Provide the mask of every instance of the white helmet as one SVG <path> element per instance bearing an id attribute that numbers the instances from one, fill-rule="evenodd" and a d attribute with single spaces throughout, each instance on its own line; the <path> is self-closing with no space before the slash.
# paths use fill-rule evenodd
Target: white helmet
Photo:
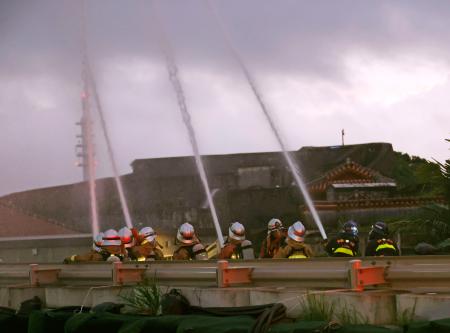
<path id="1" fill-rule="evenodd" d="M 95 251 L 99 252 L 101 251 L 101 247 L 103 244 L 103 236 L 104 236 L 103 232 L 101 232 L 95 236 L 93 243 L 93 248 Z"/>
<path id="2" fill-rule="evenodd" d="M 116 230 L 112 229 L 106 230 L 103 236 L 103 242 L 102 246 L 120 246 L 121 244 L 121 239 Z"/>
<path id="3" fill-rule="evenodd" d="M 146 242 L 152 243 L 156 241 L 156 233 L 153 228 L 149 227 L 145 227 L 140 230 L 139 234 L 143 241 L 148 241 Z"/>
<path id="4" fill-rule="evenodd" d="M 295 241 L 299 242 L 303 242 L 304 241 L 304 237 L 306 230 L 303 224 L 299 221 L 298 221 L 293 224 L 293 225 L 289 227 L 288 232 L 288 237 Z"/>
<path id="5" fill-rule="evenodd" d="M 181 242 L 185 244 L 191 244 L 194 242 L 195 232 L 194 228 L 191 224 L 187 223 L 183 223 L 179 228 L 177 234 L 177 239 Z"/>
<path id="6" fill-rule="evenodd" d="M 119 230 L 118 234 L 121 240 L 121 242 L 124 246 L 126 248 L 132 248 L 130 247 L 134 246 L 134 239 L 132 231 L 127 227 L 124 227 Z"/>
<path id="7" fill-rule="evenodd" d="M 284 227 L 283 226 L 281 220 L 280 220 L 276 218 L 272 218 L 268 223 L 267 227 L 268 229 L 268 234 L 275 230 L 279 230 Z"/>
<path id="8" fill-rule="evenodd" d="M 228 234 L 229 238 L 240 241 L 245 240 L 245 230 L 244 226 L 240 223 L 239 222 L 235 222 L 230 225 Z"/>

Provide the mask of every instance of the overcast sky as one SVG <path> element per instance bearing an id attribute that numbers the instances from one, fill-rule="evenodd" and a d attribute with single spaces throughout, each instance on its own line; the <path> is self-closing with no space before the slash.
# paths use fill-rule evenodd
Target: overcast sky
<path id="1" fill-rule="evenodd" d="M 235 44 L 256 80 L 289 148 L 340 144 L 340 130 L 345 127 L 346 143 L 391 142 L 396 150 L 430 159 L 444 160 L 449 157 L 449 145 L 443 140 L 450 137 L 450 1 L 300 1 L 224 0 L 213 2 Z M 0 0 L 0 194 L 41 187 L 81 181 L 81 169 L 75 166 L 76 123 L 81 116 L 81 0 Z M 87 39 L 89 51 L 121 174 L 130 172 L 130 163 L 138 158 L 190 155 L 191 150 L 152 25 L 150 1 L 87 0 Z M 216 24 L 203 1 L 170 0 L 160 2 L 160 13 L 174 49 L 202 154 L 217 154 L 279 150 L 276 142 L 241 71 L 225 46 Z M 96 133 L 99 177 L 110 176 L 111 171 L 105 152 L 105 145 L 99 128 Z"/>

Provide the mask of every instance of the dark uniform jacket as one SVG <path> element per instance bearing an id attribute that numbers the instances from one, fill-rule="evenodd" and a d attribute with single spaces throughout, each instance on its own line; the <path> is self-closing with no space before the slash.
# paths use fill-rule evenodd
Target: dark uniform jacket
<path id="1" fill-rule="evenodd" d="M 398 256 L 399 252 L 398 248 L 394 241 L 388 238 L 384 238 L 381 236 L 374 239 L 370 239 L 367 244 L 365 252 L 365 256 Z"/>
<path id="2" fill-rule="evenodd" d="M 336 257 L 353 257 L 359 255 L 359 241 L 358 237 L 350 233 L 340 232 L 337 236 L 329 240 L 327 244 L 325 249 L 327 253 L 331 256 Z"/>

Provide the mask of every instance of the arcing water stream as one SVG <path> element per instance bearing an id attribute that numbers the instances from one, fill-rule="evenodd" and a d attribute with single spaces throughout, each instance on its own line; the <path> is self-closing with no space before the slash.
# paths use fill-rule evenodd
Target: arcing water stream
<path id="1" fill-rule="evenodd" d="M 163 26 L 158 14 L 157 2 L 153 1 L 153 8 L 155 27 L 159 41 L 160 46 L 165 58 L 170 81 L 176 94 L 178 104 L 182 117 L 184 123 L 186 127 L 195 158 L 196 165 L 204 188 L 219 242 L 221 247 L 223 246 L 224 242 L 217 214 L 211 193 L 203 163 L 200 154 L 194 128 L 192 124 L 191 117 L 186 103 L 184 91 L 178 75 L 178 68 L 174 56 L 173 51 L 163 28 Z"/>
<path id="2" fill-rule="evenodd" d="M 228 48 L 238 63 L 246 78 L 249 85 L 253 92 L 264 115 L 270 126 L 272 131 L 276 138 L 282 150 L 283 155 L 291 171 L 296 183 L 302 194 L 315 223 L 319 229 L 319 230 L 324 240 L 327 237 L 319 216 L 309 195 L 307 188 L 302 179 L 299 168 L 287 150 L 279 131 L 263 99 L 260 91 L 253 76 L 252 76 L 226 30 L 224 25 L 212 4 L 207 0 L 206 1 L 207 6 L 218 26 Z"/>
<path id="3" fill-rule="evenodd" d="M 103 109 L 94 77 L 93 75 L 88 56 L 86 36 L 86 5 L 85 1 L 82 1 L 82 41 L 83 77 L 86 99 L 91 90 L 99 116 L 102 129 L 107 146 L 108 154 L 112 168 L 115 181 L 125 221 L 128 228 L 132 228 L 133 226 L 119 173 L 117 167 L 114 153 L 105 120 Z M 95 188 L 95 163 L 93 153 L 92 156 L 88 156 L 89 169 L 93 168 L 94 172 L 89 172 L 90 195 L 93 227 L 92 228 L 94 238 L 99 232 L 99 226 L 97 210 L 97 204 Z M 88 134 L 89 138 L 88 140 L 92 140 L 92 121 L 89 112 L 89 116 L 87 120 L 88 126 L 91 130 Z M 87 99 L 86 102 L 87 109 L 90 113 L 90 106 Z M 93 144 L 91 141 L 91 147 Z"/>
<path id="4" fill-rule="evenodd" d="M 81 41 L 82 75 L 83 92 L 82 93 L 82 126 L 84 127 L 83 134 L 83 140 L 87 150 L 88 183 L 90 203 L 92 236 L 93 236 L 95 240 L 96 235 L 100 232 L 98 214 L 98 210 L 96 192 L 96 169 L 93 138 L 92 123 L 90 108 L 89 87 L 88 79 L 87 56 L 86 27 L 86 6 L 85 1 L 81 1 Z"/>
<path id="5" fill-rule="evenodd" d="M 105 120 L 104 115 L 103 109 L 94 78 L 89 63 L 87 63 L 88 77 L 93 94 L 96 106 L 99 116 L 102 129 L 105 139 L 107 146 L 108 154 L 112 168 L 115 181 L 122 209 L 126 224 L 128 228 L 132 228 L 133 226 L 124 192 L 122 183 L 119 174 L 117 167 L 114 153 Z"/>

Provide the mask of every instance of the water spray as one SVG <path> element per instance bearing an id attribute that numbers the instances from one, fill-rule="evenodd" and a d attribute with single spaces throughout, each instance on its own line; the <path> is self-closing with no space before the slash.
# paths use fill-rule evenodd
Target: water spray
<path id="1" fill-rule="evenodd" d="M 269 110 L 264 102 L 262 95 L 257 85 L 255 80 L 251 74 L 227 32 L 224 25 L 215 8 L 208 0 L 206 0 L 206 5 L 216 22 L 228 48 L 242 70 L 249 85 L 258 102 L 259 106 L 270 126 L 282 150 L 283 155 L 291 171 L 295 181 L 302 194 L 309 209 L 312 215 L 313 219 L 319 230 L 323 239 L 327 239 L 327 237 L 319 216 L 314 206 L 301 175 L 300 169 L 287 150 L 283 140 Z"/>
<path id="2" fill-rule="evenodd" d="M 83 65 L 85 85 L 85 93 L 88 94 L 89 87 L 92 92 L 99 117 L 102 130 L 107 146 L 108 154 L 112 168 L 116 187 L 118 192 L 122 210 L 126 224 L 128 228 L 133 228 L 133 226 L 122 184 L 119 174 L 114 153 L 104 115 L 103 108 L 98 91 L 96 83 L 89 60 L 88 55 L 86 37 L 86 21 L 85 0 L 82 2 L 83 8 L 82 15 L 83 27 L 82 25 L 83 33 L 82 37 L 83 51 Z M 94 236 L 98 233 L 98 229 Z M 95 197 L 95 190 L 94 195 Z"/>
<path id="3" fill-rule="evenodd" d="M 85 28 L 86 24 L 85 9 L 85 0 L 82 3 L 82 34 L 81 38 L 82 50 L 82 75 L 83 91 L 81 96 L 82 106 L 82 120 L 85 131 L 83 131 L 84 136 L 83 140 L 86 144 L 87 152 L 88 176 L 88 180 L 90 203 L 91 221 L 93 237 L 95 238 L 99 231 L 98 207 L 96 193 L 96 169 L 94 147 L 93 139 L 92 122 L 90 108 L 90 104 L 88 84 L 88 78 L 86 50 L 86 39 Z"/>
<path id="4" fill-rule="evenodd" d="M 88 74 L 88 80 L 89 80 L 96 106 L 99 116 L 102 129 L 107 146 L 108 154 L 112 168 L 115 181 L 123 213 L 127 227 L 131 229 L 133 226 L 127 203 L 125 196 L 123 187 L 118 170 L 114 153 L 108 131 L 104 115 L 102 104 L 99 96 L 98 91 L 94 77 L 91 69 L 89 63 L 87 64 Z"/>
<path id="5" fill-rule="evenodd" d="M 186 103 L 185 95 L 178 73 L 178 67 L 175 61 L 174 53 L 163 28 L 163 26 L 158 14 L 158 10 L 156 2 L 153 0 L 152 5 L 154 16 L 155 28 L 157 32 L 158 41 L 165 58 L 170 81 L 176 94 L 178 104 L 183 121 L 187 130 L 194 155 L 197 168 L 204 188 L 219 242 L 220 247 L 223 247 L 224 241 L 216 210 L 211 193 L 207 178 L 206 173 L 200 154 L 196 137 L 195 130 L 192 124 L 191 116 Z"/>

